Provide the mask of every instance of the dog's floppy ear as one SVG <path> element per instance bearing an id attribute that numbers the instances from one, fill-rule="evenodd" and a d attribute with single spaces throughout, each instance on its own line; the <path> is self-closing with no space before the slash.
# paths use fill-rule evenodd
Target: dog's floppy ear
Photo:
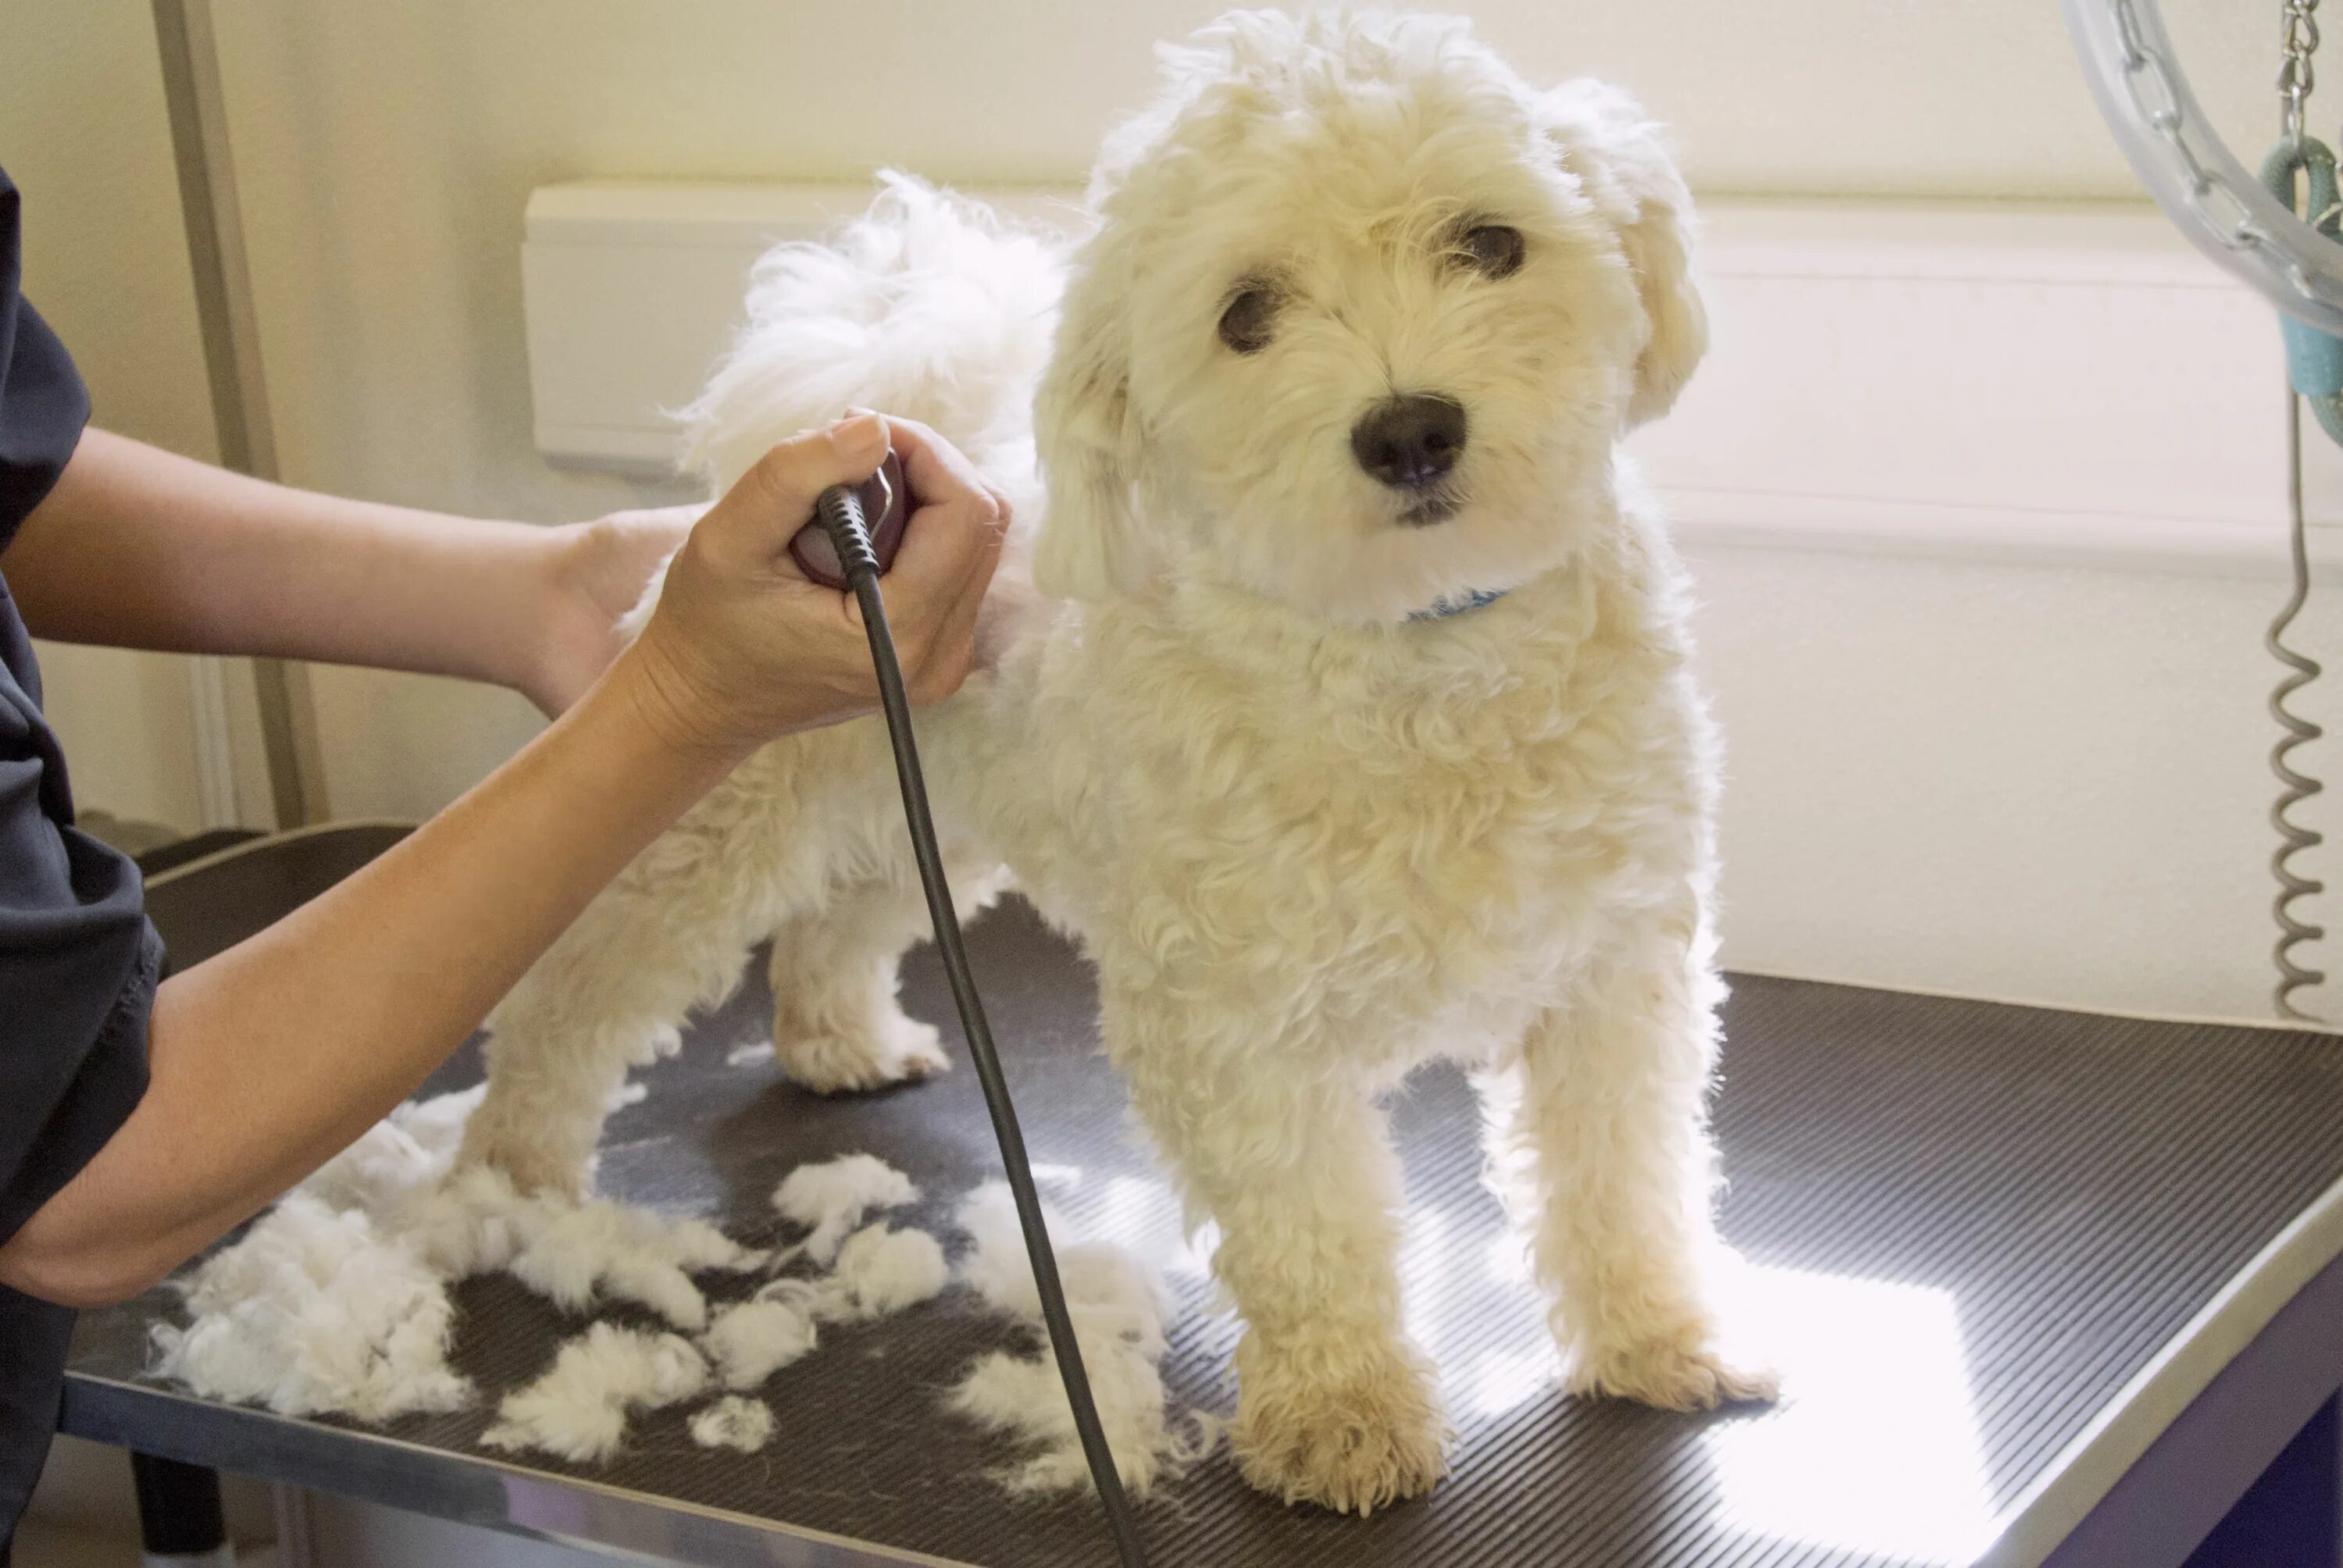
<path id="1" fill-rule="evenodd" d="M 1626 417 L 1631 427 L 1665 413 L 1699 362 L 1707 345 L 1707 321 L 1691 262 L 1692 218 L 1690 195 L 1657 126 L 1647 119 L 1631 94 L 1598 81 L 1580 78 L 1553 89 L 1541 101 L 1545 125 L 1569 170 L 1579 178 L 1587 195 L 1617 229 L 1626 259 L 1634 269 L 1650 331 L 1638 362 Z"/>
<path id="2" fill-rule="evenodd" d="M 1061 306 L 1051 361 L 1037 390 L 1035 410 L 1037 450 L 1048 488 L 1046 510 L 1034 549 L 1036 586 L 1054 597 L 1092 600 L 1138 593 L 1154 573 L 1152 553 L 1142 538 L 1132 495 L 1141 444 L 1130 405 L 1129 340 L 1123 302 L 1129 280 L 1128 243 L 1112 224 L 1093 236 L 1078 255 Z"/>

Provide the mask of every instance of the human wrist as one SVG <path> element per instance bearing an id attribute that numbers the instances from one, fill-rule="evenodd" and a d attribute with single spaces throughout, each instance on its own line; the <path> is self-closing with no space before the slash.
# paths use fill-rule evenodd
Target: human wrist
<path id="1" fill-rule="evenodd" d="M 716 719 L 713 708 L 689 673 L 689 661 L 669 647 L 667 638 L 649 628 L 619 654 L 592 695 L 604 700 L 620 718 L 683 765 L 727 772 L 755 749 L 756 740 L 742 737 Z"/>
<path id="2" fill-rule="evenodd" d="M 498 524 L 506 554 L 503 564 L 512 576 L 507 594 L 511 608 L 500 620 L 499 635 L 490 655 L 496 663 L 490 679 L 524 696 L 548 713 L 559 710 L 565 629 L 577 612 L 579 544 L 573 527 Z"/>

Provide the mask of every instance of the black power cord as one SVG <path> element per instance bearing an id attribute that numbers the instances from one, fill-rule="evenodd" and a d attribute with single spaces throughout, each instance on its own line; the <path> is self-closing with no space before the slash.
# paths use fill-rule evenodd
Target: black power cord
<path id="1" fill-rule="evenodd" d="M 910 834 L 938 945 L 992 1122 L 1037 1285 L 1042 1313 L 1084 1453 L 1123 1568 L 1145 1568 L 1146 1559 L 1133 1514 L 1098 1413 L 1075 1334 L 1011 1099 L 961 943 L 960 928 L 942 864 L 912 730 L 910 705 L 880 588 L 880 565 L 871 545 L 860 499 L 852 488 L 840 485 L 825 489 L 816 501 L 816 518 L 829 537 L 864 620 L 900 781 Z"/>

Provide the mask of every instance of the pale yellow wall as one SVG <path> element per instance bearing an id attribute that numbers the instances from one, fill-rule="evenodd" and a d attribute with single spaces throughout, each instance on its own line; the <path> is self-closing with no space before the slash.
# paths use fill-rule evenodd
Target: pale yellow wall
<path id="1" fill-rule="evenodd" d="M 0 6 L 0 163 L 24 190 L 28 217 L 25 288 L 76 352 L 102 422 L 195 455 L 210 456 L 212 437 L 149 14 L 143 5 Z M 50 709 L 69 752 L 83 799 L 122 813 L 191 829 L 200 825 L 185 660 L 114 651 L 43 647 Z"/>
<path id="2" fill-rule="evenodd" d="M 1151 42 L 1216 10 L 1204 0 L 805 5 L 769 0 L 215 0 L 282 462 L 292 480 L 370 498 L 538 519 L 584 517 L 648 494 L 630 485 L 550 473 L 532 451 L 517 254 L 525 196 L 538 183 L 587 176 L 752 179 L 848 176 L 884 160 L 970 184 L 1076 178 L 1102 128 L 1146 93 Z M 1737 772 L 1726 821 L 1732 954 L 1748 960 L 2151 1005 L 2250 1010 L 2262 989 L 2259 618 L 2269 585 L 2170 578 L 1964 574 L 1918 564 L 1712 550 L 1700 563 Z M 1478 6 L 1484 31 L 1536 75 L 1593 70 L 1633 85 L 1677 132 L 1694 185 L 1708 192 L 2123 197 L 2135 189 L 2096 117 L 2051 0 L 1507 1 Z M 197 453 L 208 434 L 146 0 L 0 5 L 0 156 L 27 189 L 29 286 L 80 354 L 106 421 Z M 517 698 L 416 678 L 322 670 L 317 679 L 334 807 L 343 816 L 427 814 L 526 739 L 538 720 Z M 194 799 L 172 662 L 57 658 L 61 717 L 93 802 L 185 819 Z M 2197 84 L 2248 156 L 2268 127 L 2274 26 L 2223 0 L 2171 5 Z M 2220 740 L 2141 783 L 2096 765 L 2133 752 L 2159 713 L 2133 674 L 2173 685 L 2171 712 L 2221 725 Z M 1993 713 L 1997 683 L 2027 668 L 2056 676 L 2030 689 L 2022 747 L 1936 753 L 1932 715 Z M 2006 939 L 1999 889 L 2024 886 L 2046 930 L 2080 932 L 2070 954 Z M 1806 706 L 1826 671 L 1846 712 L 1845 753 L 1816 766 Z M 1998 675 L 1975 676 L 1966 643 L 1989 611 Z M 2203 658 L 2172 656 L 2174 628 L 2209 639 Z M 2137 890 L 2144 862 L 2157 866 L 2157 897 Z M 1838 663 L 1814 649 L 1836 628 Z"/>
<path id="3" fill-rule="evenodd" d="M 545 519 L 590 515 L 643 492 L 548 472 L 531 450 L 517 258 L 522 201 L 536 183 L 584 176 L 816 179 L 891 161 L 968 183 L 1074 178 L 1103 126 L 1146 91 L 1148 45 L 1218 8 L 1192 0 L 803 4 L 779 0 L 216 0 L 284 468 L 292 480 L 377 498 Z M 1735 774 L 1725 813 L 1729 952 L 1740 961 L 2135 1005 L 2250 1010 L 2261 990 L 2263 665 L 2255 642 L 2269 585 L 2119 574 L 2056 574 L 1724 550 L 1695 562 Z M 2050 0 L 1513 0 L 1472 8 L 1520 64 L 1547 76 L 1593 69 L 1633 85 L 1677 131 L 1694 185 L 1711 192 L 2125 197 L 2134 189 L 2090 107 Z M 0 158 L 27 191 L 27 287 L 74 346 L 106 423 L 200 456 L 211 441 L 146 0 L 15 0 L 0 5 Z M 317 681 L 336 808 L 344 815 L 427 813 L 525 739 L 536 721 L 517 699 L 414 678 L 322 671 Z M 191 826 L 196 802 L 177 663 L 50 650 L 53 693 L 86 799 Z M 2242 150 L 2268 126 L 2269 8 L 2173 0 L 2194 76 Z M 432 1551 L 350 1539 L 348 1563 L 432 1561 Z"/>
<path id="4" fill-rule="evenodd" d="M 542 519 L 591 515 L 641 493 L 620 484 L 551 475 L 531 448 L 516 255 L 522 201 L 534 184 L 584 176 L 737 178 L 848 176 L 884 160 L 970 183 L 1076 178 L 1101 129 L 1147 91 L 1150 44 L 1218 10 L 1197 0 L 809 5 L 745 0 L 218 0 L 217 21 L 283 467 L 289 479 L 377 498 Z M 2077 80 L 2054 8 L 2041 0 L 1552 5 L 1514 0 L 1476 7 L 1486 32 L 1538 75 L 1597 70 L 1634 85 L 1679 131 L 1695 182 L 1717 191 L 2119 195 L 2130 188 Z M 0 6 L 0 156 L 27 192 L 27 287 L 75 347 L 106 423 L 197 455 L 211 440 L 149 13 L 143 0 Z M 335 809 L 344 814 L 427 812 L 531 731 L 533 716 L 518 701 L 428 682 L 327 670 L 317 680 Z M 184 705 L 185 672 L 176 660 L 51 651 L 62 723 L 91 801 L 191 827 L 197 808 L 186 728 L 149 722 Z M 2217 99 L 2247 101 L 2260 92 L 2259 31 L 2208 28 L 2197 68 Z"/>

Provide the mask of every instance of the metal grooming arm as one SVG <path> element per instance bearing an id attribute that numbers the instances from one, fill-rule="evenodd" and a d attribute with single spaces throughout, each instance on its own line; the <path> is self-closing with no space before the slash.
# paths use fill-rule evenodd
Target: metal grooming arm
<path id="1" fill-rule="evenodd" d="M 273 481 L 278 471 L 233 167 L 209 0 L 155 0 L 153 6 L 220 461 L 226 467 Z M 315 715 L 305 666 L 279 659 L 254 659 L 253 669 L 274 809 L 280 829 L 324 820 L 327 814 Z M 217 686 L 217 662 L 204 659 L 198 679 Z M 225 707 L 216 691 L 210 694 L 216 712 Z"/>

